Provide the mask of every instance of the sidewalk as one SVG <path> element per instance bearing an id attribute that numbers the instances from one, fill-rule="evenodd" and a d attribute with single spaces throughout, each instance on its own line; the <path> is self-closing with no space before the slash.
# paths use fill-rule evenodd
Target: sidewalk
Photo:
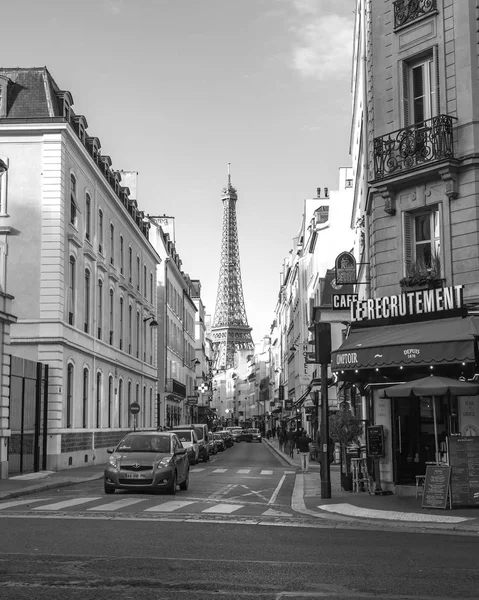
<path id="1" fill-rule="evenodd" d="M 321 499 L 321 485 L 319 464 L 311 460 L 308 473 L 299 475 L 296 482 L 293 501 L 293 508 L 303 514 L 324 519 L 329 518 L 342 523 L 366 523 L 406 529 L 432 529 L 445 532 L 479 533 L 479 508 L 464 508 L 449 510 L 422 509 L 422 495 L 417 498 L 392 495 L 371 495 L 367 492 L 356 493 L 344 491 L 340 484 L 340 471 L 338 465 L 331 465 L 331 499 Z M 291 465 L 300 469 L 300 456 L 295 452 L 292 459 L 279 450 L 278 439 L 263 440 L 272 450 Z"/>
<path id="2" fill-rule="evenodd" d="M 27 495 L 42 491 L 64 487 L 75 484 L 102 478 L 103 476 L 105 465 L 101 464 L 70 469 L 56 472 L 50 471 L 45 471 L 16 476 L 6 479 L 0 479 L 0 500 Z"/>

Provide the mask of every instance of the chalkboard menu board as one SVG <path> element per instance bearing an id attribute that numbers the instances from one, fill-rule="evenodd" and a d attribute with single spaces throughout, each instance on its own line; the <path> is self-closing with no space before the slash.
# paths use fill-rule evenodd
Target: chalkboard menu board
<path id="1" fill-rule="evenodd" d="M 385 455 L 384 442 L 384 429 L 382 425 L 378 425 L 376 426 L 369 426 L 367 429 L 367 450 L 368 456 L 375 457 L 382 457 Z"/>
<path id="2" fill-rule="evenodd" d="M 452 488 L 452 500 L 453 506 L 479 506 L 479 437 L 455 436 L 450 436 L 448 440 L 449 444 L 449 461 L 452 468 L 451 486 Z"/>
<path id="3" fill-rule="evenodd" d="M 451 473 L 451 467 L 447 466 L 432 466 L 428 465 L 426 468 L 426 473 L 423 493 L 422 506 L 424 508 L 447 508 L 447 503 L 449 492 Z"/>

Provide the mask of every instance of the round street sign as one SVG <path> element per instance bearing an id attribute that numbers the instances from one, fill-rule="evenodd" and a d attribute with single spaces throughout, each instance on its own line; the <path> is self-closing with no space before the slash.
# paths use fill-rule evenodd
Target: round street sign
<path id="1" fill-rule="evenodd" d="M 140 411 L 140 406 L 137 402 L 133 402 L 132 404 L 131 402 L 129 409 L 131 414 L 138 414 Z"/>

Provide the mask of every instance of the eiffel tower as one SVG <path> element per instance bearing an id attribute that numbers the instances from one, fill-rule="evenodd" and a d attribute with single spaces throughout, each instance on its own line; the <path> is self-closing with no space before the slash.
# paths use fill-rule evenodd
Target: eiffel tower
<path id="1" fill-rule="evenodd" d="M 214 319 L 211 331 L 214 355 L 215 369 L 224 370 L 237 367 L 238 352 L 255 350 L 251 334 L 252 328 L 248 326 L 244 302 L 240 266 L 236 210 L 237 192 L 231 184 L 230 163 L 228 163 L 228 185 L 222 190 L 223 216 L 221 258 L 219 278 Z"/>

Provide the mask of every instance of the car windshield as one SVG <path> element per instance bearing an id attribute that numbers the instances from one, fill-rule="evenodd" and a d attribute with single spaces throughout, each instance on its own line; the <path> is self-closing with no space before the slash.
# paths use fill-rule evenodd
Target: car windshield
<path id="1" fill-rule="evenodd" d="M 120 443 L 117 448 L 117 451 L 124 452 L 151 452 L 170 453 L 170 440 L 169 436 L 159 436 L 132 434 L 125 437 Z"/>
<path id="2" fill-rule="evenodd" d="M 204 435 L 203 436 L 204 431 L 203 429 L 199 427 L 195 427 L 195 432 L 197 435 L 198 439 L 203 439 Z"/>
<path id="3" fill-rule="evenodd" d="M 250 429 L 249 430 L 250 433 L 255 434 L 259 433 L 259 430 L 257 429 L 252 429 L 254 428 Z"/>
<path id="4" fill-rule="evenodd" d="M 222 437 L 220 433 L 215 433 L 214 436 L 215 439 L 222 439 Z"/>
<path id="5" fill-rule="evenodd" d="M 181 442 L 192 442 L 192 432 L 193 431 L 189 430 L 184 431 L 174 430 L 174 432 L 178 437 Z"/>

